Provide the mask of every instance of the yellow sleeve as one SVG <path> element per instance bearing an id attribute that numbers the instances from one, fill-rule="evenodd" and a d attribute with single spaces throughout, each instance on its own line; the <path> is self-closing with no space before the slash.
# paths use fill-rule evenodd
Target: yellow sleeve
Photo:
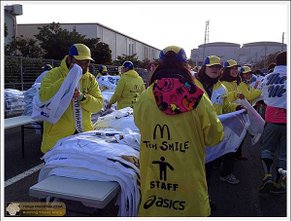
<path id="1" fill-rule="evenodd" d="M 90 75 L 89 79 L 89 87 L 87 88 L 88 90 L 86 94 L 86 99 L 80 102 L 82 107 L 83 108 L 89 112 L 96 113 L 100 111 L 102 109 L 103 105 L 103 99 L 102 94 L 96 79 L 93 75 Z"/>
<path id="2" fill-rule="evenodd" d="M 261 91 L 257 89 L 252 90 L 252 91 L 250 90 L 248 85 L 246 83 L 242 82 L 238 85 L 238 91 L 242 93 L 243 93 L 243 94 L 247 100 L 251 102 L 252 101 L 261 95 Z"/>
<path id="3" fill-rule="evenodd" d="M 219 119 L 213 106 L 211 102 L 206 96 L 204 93 L 203 96 L 200 101 L 197 107 L 198 108 L 197 110 L 200 116 L 200 118 L 202 122 L 203 127 L 205 144 L 208 146 L 213 146 L 222 141 L 224 137 L 224 129 L 222 124 Z"/>
<path id="4" fill-rule="evenodd" d="M 236 111 L 236 107 L 239 105 L 233 102 L 231 102 L 231 100 L 230 96 L 232 96 L 232 94 L 231 94 L 227 92 L 227 93 L 224 99 L 223 106 L 223 114 L 232 112 Z"/>

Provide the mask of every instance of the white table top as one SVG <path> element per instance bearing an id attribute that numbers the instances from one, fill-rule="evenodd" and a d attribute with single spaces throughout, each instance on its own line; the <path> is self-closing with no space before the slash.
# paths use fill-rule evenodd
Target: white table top
<path id="1" fill-rule="evenodd" d="M 5 129 L 7 129 L 15 127 L 20 126 L 34 122 L 36 122 L 39 120 L 35 120 L 30 117 L 32 116 L 17 116 L 19 117 L 14 117 L 5 119 Z"/>
<path id="2" fill-rule="evenodd" d="M 45 179 L 31 187 L 30 186 L 29 193 L 30 195 L 39 198 L 43 198 L 49 196 L 70 200 L 81 202 L 86 206 L 96 208 L 103 208 L 118 194 L 120 190 L 120 186 L 117 182 L 89 180 L 79 179 L 57 176 L 50 176 Z"/>

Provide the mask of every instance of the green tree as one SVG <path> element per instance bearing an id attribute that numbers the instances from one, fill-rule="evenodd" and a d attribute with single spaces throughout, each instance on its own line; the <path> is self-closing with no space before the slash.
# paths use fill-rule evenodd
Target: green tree
<path id="1" fill-rule="evenodd" d="M 59 23 L 53 23 L 38 28 L 40 32 L 35 36 L 40 42 L 40 44 L 45 51 L 44 57 L 47 58 L 61 60 L 64 56 L 68 54 L 68 49 L 69 51 L 70 46 L 76 43 L 82 43 L 86 45 L 90 48 L 91 52 L 91 56 L 95 61 L 97 63 L 107 64 L 111 64 L 112 60 L 111 59 L 111 51 L 108 45 L 102 42 L 101 43 L 99 38 L 95 38 L 87 39 L 85 35 L 82 35 L 75 31 L 70 32 L 65 29 L 62 29 Z"/>
<path id="2" fill-rule="evenodd" d="M 73 43 L 79 43 L 85 39 L 85 36 L 80 34 L 76 31 L 70 32 L 65 29 L 61 28 L 59 23 L 57 23 L 53 22 L 53 23 L 39 27 L 38 26 L 39 32 L 37 35 L 34 35 L 38 41 L 39 41 L 41 46 L 45 51 L 45 53 L 44 58 L 55 59 L 59 60 L 63 59 L 64 56 L 68 54 L 68 50 Z"/>
<path id="3" fill-rule="evenodd" d="M 133 62 L 134 66 L 138 67 L 138 66 L 140 62 L 138 59 L 137 54 L 129 55 L 123 54 L 122 56 L 118 56 L 116 60 L 113 61 L 113 65 L 120 66 L 122 65 L 124 61 L 128 60 L 132 62 Z"/>
<path id="4" fill-rule="evenodd" d="M 38 45 L 36 40 L 34 39 L 26 38 L 28 39 L 23 38 L 23 36 L 21 36 L 13 39 L 10 43 L 5 46 L 5 55 L 12 56 L 21 56 L 25 57 L 38 58 L 43 56 L 43 51 L 39 45 Z"/>
<path id="5" fill-rule="evenodd" d="M 82 43 L 86 45 L 90 48 L 91 52 L 91 56 L 95 61 L 95 63 L 100 64 L 106 64 L 108 65 L 112 64 L 111 51 L 108 44 L 102 42 L 101 43 L 99 38 L 94 38 L 90 39 L 85 39 Z"/>

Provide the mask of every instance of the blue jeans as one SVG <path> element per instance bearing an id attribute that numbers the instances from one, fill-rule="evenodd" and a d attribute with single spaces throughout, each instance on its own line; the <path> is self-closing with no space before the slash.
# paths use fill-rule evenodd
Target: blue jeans
<path id="1" fill-rule="evenodd" d="M 277 164 L 277 168 L 281 168 L 286 169 L 286 142 L 287 144 L 286 135 L 286 124 L 266 123 L 263 133 L 262 138 L 261 155 L 261 159 L 267 158 L 268 159 L 274 160 L 274 156 L 278 148 L 278 155 L 277 160 L 278 160 Z"/>

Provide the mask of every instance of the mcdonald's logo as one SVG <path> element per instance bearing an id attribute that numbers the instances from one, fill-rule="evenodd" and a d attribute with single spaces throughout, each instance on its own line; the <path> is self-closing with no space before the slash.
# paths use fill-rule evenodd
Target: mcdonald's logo
<path id="1" fill-rule="evenodd" d="M 162 127 L 160 124 L 157 124 L 154 129 L 153 135 L 153 139 L 156 139 L 157 128 L 159 128 L 160 133 L 160 137 L 163 138 L 164 138 L 164 134 L 165 130 L 167 133 L 167 137 L 169 141 L 170 139 L 170 132 L 169 128 L 165 123 Z"/>

